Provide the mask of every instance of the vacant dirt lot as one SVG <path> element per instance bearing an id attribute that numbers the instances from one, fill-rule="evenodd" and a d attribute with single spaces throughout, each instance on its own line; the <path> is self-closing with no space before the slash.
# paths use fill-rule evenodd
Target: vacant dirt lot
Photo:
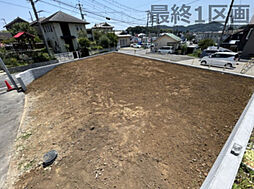
<path id="1" fill-rule="evenodd" d="M 254 80 L 159 62 L 151 60 L 113 53 L 63 65 L 55 69 L 28 86 L 26 115 L 21 128 L 22 132 L 17 140 L 17 151 L 12 163 L 19 177 L 14 187 L 19 188 L 102 188 L 166 188 L 199 188 L 212 165 L 254 90 Z M 59 155 L 55 163 L 49 168 L 44 169 L 38 165 L 42 159 L 43 154 L 52 149 L 58 150 Z"/>

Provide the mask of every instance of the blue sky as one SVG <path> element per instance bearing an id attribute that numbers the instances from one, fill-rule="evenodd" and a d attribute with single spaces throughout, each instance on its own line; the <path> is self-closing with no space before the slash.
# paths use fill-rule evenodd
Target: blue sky
<path id="1" fill-rule="evenodd" d="M 172 7 L 175 3 L 180 9 L 183 4 L 191 6 L 190 13 L 192 14 L 189 18 L 190 24 L 194 24 L 198 17 L 197 11 L 194 10 L 201 5 L 203 14 L 202 13 L 203 18 L 202 19 L 208 22 L 209 5 L 229 5 L 232 0 L 212 0 L 214 1 L 206 0 L 78 0 L 59 0 L 60 3 L 55 0 L 40 0 L 36 3 L 36 7 L 38 11 L 43 10 L 40 14 L 41 17 L 45 17 L 50 15 L 59 10 L 80 18 L 80 15 L 76 5 L 80 1 L 85 11 L 85 19 L 92 24 L 88 24 L 88 28 L 92 26 L 96 23 L 104 22 L 106 21 L 112 24 L 117 29 L 125 29 L 129 26 L 142 25 L 146 25 L 146 17 L 147 13 L 144 11 L 151 10 L 151 5 L 168 5 L 169 13 L 169 23 L 163 23 L 163 24 L 171 26 L 175 24 L 171 20 Z M 31 12 L 34 20 L 34 15 L 30 4 L 28 0 L 0 0 L 0 30 L 2 30 L 4 25 L 4 18 L 7 23 L 13 20 L 18 16 L 26 20 L 31 21 L 29 11 Z M 253 0 L 235 0 L 235 5 L 250 5 L 250 19 L 254 12 Z M 189 24 L 181 20 L 175 25 L 187 25 Z M 110 21 L 105 19 L 106 16 L 112 18 Z M 68 4 L 66 5 L 62 4 L 61 2 Z"/>

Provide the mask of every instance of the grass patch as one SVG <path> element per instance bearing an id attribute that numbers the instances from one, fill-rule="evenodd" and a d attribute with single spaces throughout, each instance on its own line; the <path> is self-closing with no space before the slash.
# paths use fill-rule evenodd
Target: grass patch
<path id="1" fill-rule="evenodd" d="M 30 132 L 25 132 L 21 137 L 21 139 L 26 140 L 33 134 Z"/>
<path id="2" fill-rule="evenodd" d="M 243 160 L 238 171 L 234 184 L 232 188 L 235 189 L 253 189 L 254 187 L 254 171 L 250 168 L 248 167 L 252 167 L 254 170 L 254 149 L 253 151 L 254 143 L 254 133 L 252 133 L 252 136 L 250 140 L 246 151 L 244 155 Z"/>

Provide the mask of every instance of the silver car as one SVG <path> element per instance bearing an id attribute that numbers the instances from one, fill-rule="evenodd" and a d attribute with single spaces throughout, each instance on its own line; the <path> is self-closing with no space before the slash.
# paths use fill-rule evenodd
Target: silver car
<path id="1" fill-rule="evenodd" d="M 237 59 L 238 61 L 239 57 L 238 53 L 232 52 L 218 52 L 212 55 L 203 57 L 201 60 L 201 65 L 206 65 L 219 67 L 234 68 L 235 68 L 237 64 Z"/>

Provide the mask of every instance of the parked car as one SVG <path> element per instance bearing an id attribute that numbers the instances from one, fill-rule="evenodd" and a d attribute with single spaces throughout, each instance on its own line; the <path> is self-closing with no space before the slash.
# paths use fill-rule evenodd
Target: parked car
<path id="1" fill-rule="evenodd" d="M 137 44 L 132 44 L 132 46 L 130 47 L 137 48 L 141 48 L 141 45 Z"/>
<path id="2" fill-rule="evenodd" d="M 158 51 L 158 53 L 165 54 L 172 54 L 174 51 L 172 46 L 165 46 L 161 47 Z"/>
<path id="3" fill-rule="evenodd" d="M 237 62 L 239 59 L 239 54 L 234 52 L 217 52 L 212 55 L 203 57 L 201 60 L 201 65 L 207 65 L 219 67 L 233 68 L 236 67 L 237 63 Z"/>
<path id="4" fill-rule="evenodd" d="M 217 47 L 213 46 L 212 46 L 210 47 L 209 47 L 206 49 L 202 51 L 202 53 L 200 57 L 202 58 L 206 56 L 209 56 L 217 52 L 233 52 L 231 50 L 224 48 L 220 47 L 219 50 Z"/>

